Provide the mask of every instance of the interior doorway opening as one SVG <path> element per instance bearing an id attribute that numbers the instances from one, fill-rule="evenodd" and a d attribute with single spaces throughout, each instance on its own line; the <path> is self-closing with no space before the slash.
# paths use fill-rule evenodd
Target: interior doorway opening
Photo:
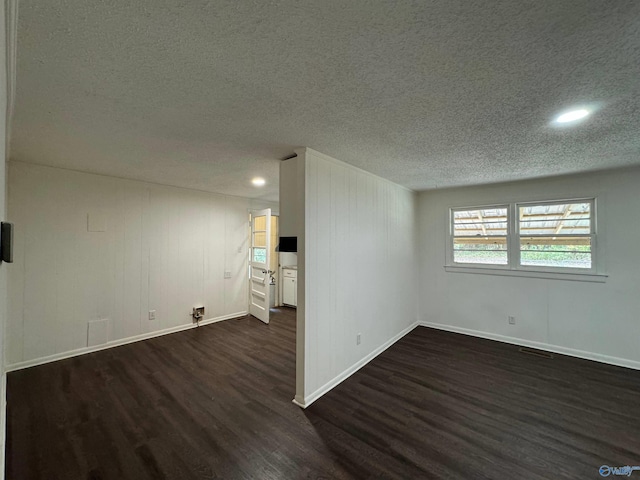
<path id="1" fill-rule="evenodd" d="M 249 313 L 265 323 L 269 323 L 269 309 L 281 306 L 281 282 L 282 270 L 279 263 L 279 255 L 277 250 L 279 231 L 279 216 L 271 214 L 271 209 L 249 211 L 249 237 L 250 241 L 249 258 Z"/>

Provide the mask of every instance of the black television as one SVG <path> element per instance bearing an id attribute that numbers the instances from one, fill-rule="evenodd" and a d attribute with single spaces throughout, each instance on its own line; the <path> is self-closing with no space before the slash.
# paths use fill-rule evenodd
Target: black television
<path id="1" fill-rule="evenodd" d="M 276 251 L 281 252 L 297 252 L 297 237 L 280 237 L 278 246 L 276 247 Z"/>
<path id="2" fill-rule="evenodd" d="M 13 263 L 13 224 L 6 222 L 1 222 L 0 229 L 0 261 L 3 261 L 7 263 Z"/>

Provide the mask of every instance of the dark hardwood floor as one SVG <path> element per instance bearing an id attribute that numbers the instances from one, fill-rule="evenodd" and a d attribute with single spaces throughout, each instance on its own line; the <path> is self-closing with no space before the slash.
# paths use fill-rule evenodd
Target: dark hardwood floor
<path id="1" fill-rule="evenodd" d="M 295 359 L 295 311 L 281 308 L 273 316 L 269 327 L 250 317 L 228 321 L 8 374 L 7 479 L 261 479 L 362 478 L 556 479 L 599 478 L 599 466 L 640 465 L 640 372 L 562 356 L 547 359 L 521 354 L 515 346 L 419 327 L 305 411 L 293 406 Z"/>

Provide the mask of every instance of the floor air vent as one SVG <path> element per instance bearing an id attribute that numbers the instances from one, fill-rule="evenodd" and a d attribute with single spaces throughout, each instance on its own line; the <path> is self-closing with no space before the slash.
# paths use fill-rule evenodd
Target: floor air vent
<path id="1" fill-rule="evenodd" d="M 553 354 L 549 352 L 534 349 L 525 347 L 520 347 L 519 350 L 522 353 L 539 357 L 551 359 L 553 358 Z"/>

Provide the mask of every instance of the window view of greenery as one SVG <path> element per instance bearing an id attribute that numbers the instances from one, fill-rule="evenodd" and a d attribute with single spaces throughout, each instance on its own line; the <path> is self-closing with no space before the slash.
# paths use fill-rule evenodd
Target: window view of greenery
<path id="1" fill-rule="evenodd" d="M 525 238 L 521 239 L 521 265 L 548 266 L 553 266 L 571 268 L 591 268 L 592 264 L 591 259 L 591 247 L 589 238 L 585 239 L 580 238 L 572 239 L 563 238 L 559 240 L 552 237 L 546 238 Z"/>
<path id="2" fill-rule="evenodd" d="M 483 242 L 470 243 L 468 239 L 454 239 L 454 262 L 459 263 L 476 263 L 500 265 L 507 265 L 508 261 L 506 239 L 500 241 L 486 240 Z"/>
<path id="3" fill-rule="evenodd" d="M 266 249 L 264 248 L 254 248 L 253 251 L 253 262 L 264 263 L 266 263 Z"/>
<path id="4" fill-rule="evenodd" d="M 509 232 L 509 210 L 507 206 L 500 207 L 451 210 L 453 240 L 453 262 L 461 264 L 511 265 L 513 267 L 552 267 L 589 269 L 593 267 L 592 246 L 594 235 L 592 201 L 569 203 L 555 203 L 516 205 L 518 213 L 517 231 Z M 509 258 L 507 244 L 511 235 L 515 245 L 519 245 L 519 257 Z"/>
<path id="5" fill-rule="evenodd" d="M 507 240 L 508 227 L 506 206 L 500 208 L 493 208 L 470 210 L 459 210 L 453 211 L 453 230 L 454 234 L 453 251 L 454 263 L 508 265 Z"/>
<path id="6" fill-rule="evenodd" d="M 534 266 L 576 268 L 592 268 L 591 231 L 591 202 L 579 203 L 519 206 L 520 222 L 520 264 L 524 266 Z"/>

